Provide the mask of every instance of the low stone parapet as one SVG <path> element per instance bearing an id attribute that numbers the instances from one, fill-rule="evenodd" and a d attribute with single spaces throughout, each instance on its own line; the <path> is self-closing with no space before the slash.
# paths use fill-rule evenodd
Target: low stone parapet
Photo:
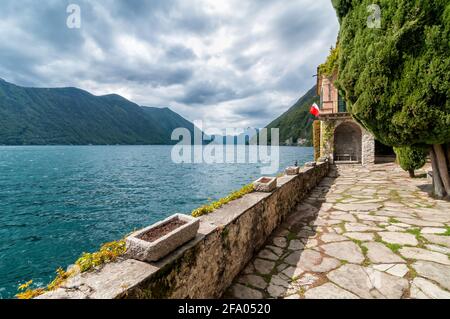
<path id="1" fill-rule="evenodd" d="M 200 227 L 196 238 L 163 259 L 154 263 L 147 263 L 131 259 L 121 259 L 105 265 L 99 269 L 74 276 L 56 290 L 42 295 L 37 299 L 66 299 L 77 298 L 104 299 L 127 298 L 185 298 L 198 299 L 219 298 L 231 284 L 237 275 L 243 270 L 254 254 L 258 252 L 272 233 L 281 223 L 289 212 L 329 173 L 329 163 L 320 163 L 314 167 L 302 168 L 298 175 L 278 177 L 277 188 L 271 193 L 253 192 L 233 201 L 210 214 L 200 217 Z"/>

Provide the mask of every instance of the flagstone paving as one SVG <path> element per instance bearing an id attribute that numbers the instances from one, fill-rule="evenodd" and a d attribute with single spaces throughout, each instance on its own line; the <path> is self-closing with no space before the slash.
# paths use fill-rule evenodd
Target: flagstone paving
<path id="1" fill-rule="evenodd" d="M 252 298 L 321 299 L 388 298 L 392 299 L 407 298 L 450 298 L 450 203 L 432 198 L 427 194 L 429 182 L 424 178 L 410 179 L 409 175 L 393 164 L 384 164 L 368 167 L 344 165 L 336 167 L 275 232 L 266 245 L 253 259 L 224 296 L 228 298 Z"/>

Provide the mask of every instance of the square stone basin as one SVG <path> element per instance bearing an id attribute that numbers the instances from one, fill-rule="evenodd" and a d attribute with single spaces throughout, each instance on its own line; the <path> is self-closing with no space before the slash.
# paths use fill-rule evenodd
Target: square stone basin
<path id="1" fill-rule="evenodd" d="M 286 175 L 292 176 L 293 175 L 298 175 L 299 173 L 300 167 L 294 166 L 290 166 L 292 167 L 287 167 L 285 171 Z"/>
<path id="2" fill-rule="evenodd" d="M 306 164 L 305 162 L 305 167 L 316 167 L 317 165 L 317 163 L 315 162 L 307 162 Z"/>
<path id="3" fill-rule="evenodd" d="M 154 262 L 159 260 L 166 256 L 184 244 L 196 237 L 199 227 L 200 220 L 191 216 L 180 214 L 175 214 L 164 220 L 136 232 L 126 238 L 127 251 L 126 255 L 130 258 L 146 262 Z"/>
<path id="4" fill-rule="evenodd" d="M 277 186 L 277 179 L 274 177 L 262 177 L 253 183 L 255 191 L 258 192 L 265 192 L 269 193 L 275 190 Z"/>

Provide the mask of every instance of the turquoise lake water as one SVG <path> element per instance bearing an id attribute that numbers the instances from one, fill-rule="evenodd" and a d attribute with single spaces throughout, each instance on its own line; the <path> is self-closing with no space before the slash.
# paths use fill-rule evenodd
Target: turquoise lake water
<path id="1" fill-rule="evenodd" d="M 32 279 L 36 285 L 46 285 L 54 276 L 55 270 L 59 267 L 65 268 L 72 263 L 84 252 L 96 251 L 102 243 L 122 238 L 132 230 L 149 225 L 174 213 L 188 213 L 193 209 L 212 200 L 220 198 L 261 176 L 260 167 L 267 164 L 174 164 L 171 160 L 171 146 L 84 146 L 0 147 L 0 298 L 12 298 L 17 291 L 18 285 Z M 280 147 L 280 171 L 297 161 L 301 164 L 313 160 L 313 148 Z"/>

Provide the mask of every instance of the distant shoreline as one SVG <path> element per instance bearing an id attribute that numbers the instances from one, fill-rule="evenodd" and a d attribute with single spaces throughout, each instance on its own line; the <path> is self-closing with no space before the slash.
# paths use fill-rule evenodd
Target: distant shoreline
<path id="1" fill-rule="evenodd" d="M 63 146 L 78 147 L 85 146 L 83 147 L 92 146 L 147 146 L 173 146 L 177 144 L 26 144 L 18 145 L 0 144 L 0 147 L 44 147 L 42 146 L 51 147 L 58 147 Z M 314 146 L 310 146 L 304 145 L 306 146 L 286 145 L 279 145 L 279 147 L 296 147 L 311 148 Z M 223 144 L 223 146 L 248 146 L 250 145 L 234 144 Z M 199 146 L 201 145 L 191 145 L 194 146 Z M 201 146 L 206 146 L 207 145 L 203 145 Z"/>

